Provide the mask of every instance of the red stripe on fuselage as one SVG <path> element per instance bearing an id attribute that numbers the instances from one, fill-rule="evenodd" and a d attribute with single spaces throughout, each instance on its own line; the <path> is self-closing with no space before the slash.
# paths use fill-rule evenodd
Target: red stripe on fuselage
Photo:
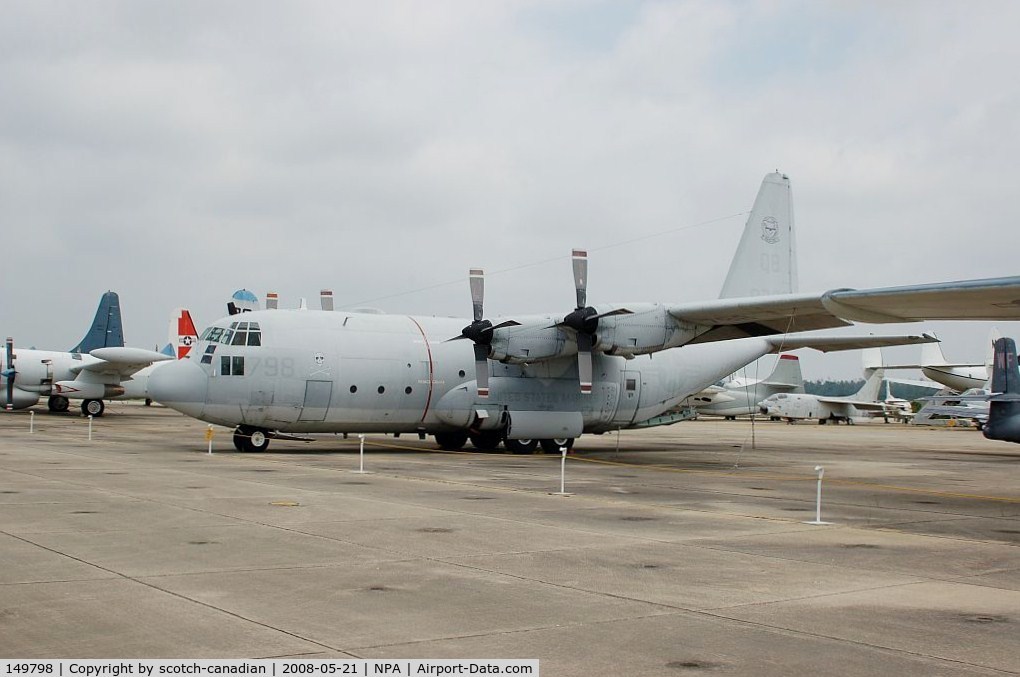
<path id="1" fill-rule="evenodd" d="M 427 351 L 429 371 L 428 376 L 428 390 L 427 399 L 423 413 L 420 422 L 424 422 L 428 412 L 432 398 L 434 383 L 434 368 L 430 344 L 426 335 L 422 327 L 413 317 L 408 317 L 418 329 L 422 337 Z"/>

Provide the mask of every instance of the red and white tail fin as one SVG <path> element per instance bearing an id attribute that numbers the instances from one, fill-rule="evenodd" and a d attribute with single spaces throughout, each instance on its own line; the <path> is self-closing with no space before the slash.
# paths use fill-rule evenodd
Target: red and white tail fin
<path id="1" fill-rule="evenodd" d="M 169 324 L 169 344 L 175 347 L 175 359 L 184 359 L 198 339 L 197 329 L 188 310 L 183 308 L 177 308 L 174 313 Z"/>

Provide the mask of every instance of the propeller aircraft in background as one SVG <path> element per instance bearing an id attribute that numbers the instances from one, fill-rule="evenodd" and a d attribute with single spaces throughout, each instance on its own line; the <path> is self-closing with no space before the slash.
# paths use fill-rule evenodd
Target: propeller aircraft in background
<path id="1" fill-rule="evenodd" d="M 48 396 L 47 406 L 51 412 L 67 412 L 71 399 L 81 400 L 82 415 L 101 416 L 105 410 L 104 399 L 123 399 L 146 398 L 147 377 L 157 365 L 186 356 L 198 337 L 189 312 L 179 308 L 171 321 L 169 342 L 162 352 L 124 346 L 122 321 L 118 295 L 108 291 L 102 298 L 91 328 L 85 338 L 70 352 L 15 348 L 13 338 L 7 338 L 3 358 L 3 368 L 0 374 L 0 402 L 6 410 L 22 409 L 34 406 L 44 396 Z"/>
<path id="2" fill-rule="evenodd" d="M 578 249 L 572 257 L 577 304 L 570 313 L 489 320 L 484 315 L 484 284 L 481 271 L 471 271 L 472 320 L 337 311 L 265 310 L 229 316 L 207 327 L 190 357 L 154 371 L 148 386 L 154 399 L 195 418 L 235 428 L 234 445 L 241 451 L 264 451 L 273 437 L 293 439 L 299 433 L 415 433 L 433 436 L 443 449 L 458 449 L 470 439 L 476 449 L 494 449 L 501 443 L 511 451 L 556 450 L 583 434 L 672 423 L 681 419 L 670 412 L 682 401 L 764 354 L 806 346 L 835 349 L 851 340 L 858 348 L 863 337 L 802 337 L 798 332 L 848 326 L 853 322 L 896 323 L 933 319 L 1020 319 L 1020 277 L 865 290 L 839 289 L 819 294 L 789 293 L 795 279 L 792 207 L 788 177 L 777 173 L 765 177 L 728 274 L 722 299 L 690 303 L 587 304 L 587 255 Z M 931 337 L 870 337 L 874 345 L 927 342 Z"/>

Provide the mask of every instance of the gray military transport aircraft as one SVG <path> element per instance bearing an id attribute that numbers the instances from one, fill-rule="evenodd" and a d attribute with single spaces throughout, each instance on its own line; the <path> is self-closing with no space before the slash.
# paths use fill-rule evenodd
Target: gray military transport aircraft
<path id="1" fill-rule="evenodd" d="M 933 319 L 985 320 L 1020 319 L 1020 277 L 865 290 L 839 289 L 819 294 L 782 293 L 792 287 L 793 220 L 789 178 L 778 173 L 765 176 L 726 279 L 723 298 L 706 302 L 668 303 L 586 304 L 587 256 L 582 250 L 572 255 L 577 307 L 568 313 L 485 320 L 482 271 L 473 269 L 469 280 L 474 313 L 472 320 L 335 311 L 267 310 L 242 313 L 217 321 L 204 332 L 189 358 L 165 365 L 153 374 L 148 386 L 152 398 L 194 418 L 235 428 L 234 445 L 241 451 L 265 451 L 271 438 L 296 439 L 295 433 L 359 432 L 432 434 L 443 449 L 460 449 L 468 439 L 481 451 L 503 446 L 519 453 L 570 446 L 578 435 L 674 423 L 680 416 L 671 412 L 681 401 L 765 354 L 804 347 L 832 350 L 933 340 L 928 337 L 800 337 L 798 332 L 848 326 L 854 322 L 895 323 Z"/>

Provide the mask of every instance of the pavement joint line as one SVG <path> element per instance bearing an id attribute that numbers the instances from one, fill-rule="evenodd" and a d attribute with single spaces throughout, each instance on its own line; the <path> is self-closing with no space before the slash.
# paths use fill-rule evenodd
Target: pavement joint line
<path id="1" fill-rule="evenodd" d="M 345 653 L 343 650 L 280 628 L 252 619 L 247 618 L 242 615 L 190 597 L 160 587 L 140 579 L 85 560 L 75 556 L 12 534 L 6 534 L 23 542 L 91 567 L 104 571 L 113 575 L 116 579 L 125 580 L 179 599 L 194 604 L 198 605 L 253 624 L 329 650 Z M 115 579 L 92 579 L 96 581 L 106 581 Z"/>
<path id="2" fill-rule="evenodd" d="M 851 638 L 804 630 L 777 625 L 770 625 L 755 621 L 730 617 L 725 615 L 706 611 L 698 612 L 708 617 L 730 621 L 781 634 L 791 634 L 858 646 L 873 650 L 914 657 L 954 665 L 960 665 L 1004 675 L 1015 675 L 1017 672 L 1003 669 L 927 653 L 873 643 Z"/>

